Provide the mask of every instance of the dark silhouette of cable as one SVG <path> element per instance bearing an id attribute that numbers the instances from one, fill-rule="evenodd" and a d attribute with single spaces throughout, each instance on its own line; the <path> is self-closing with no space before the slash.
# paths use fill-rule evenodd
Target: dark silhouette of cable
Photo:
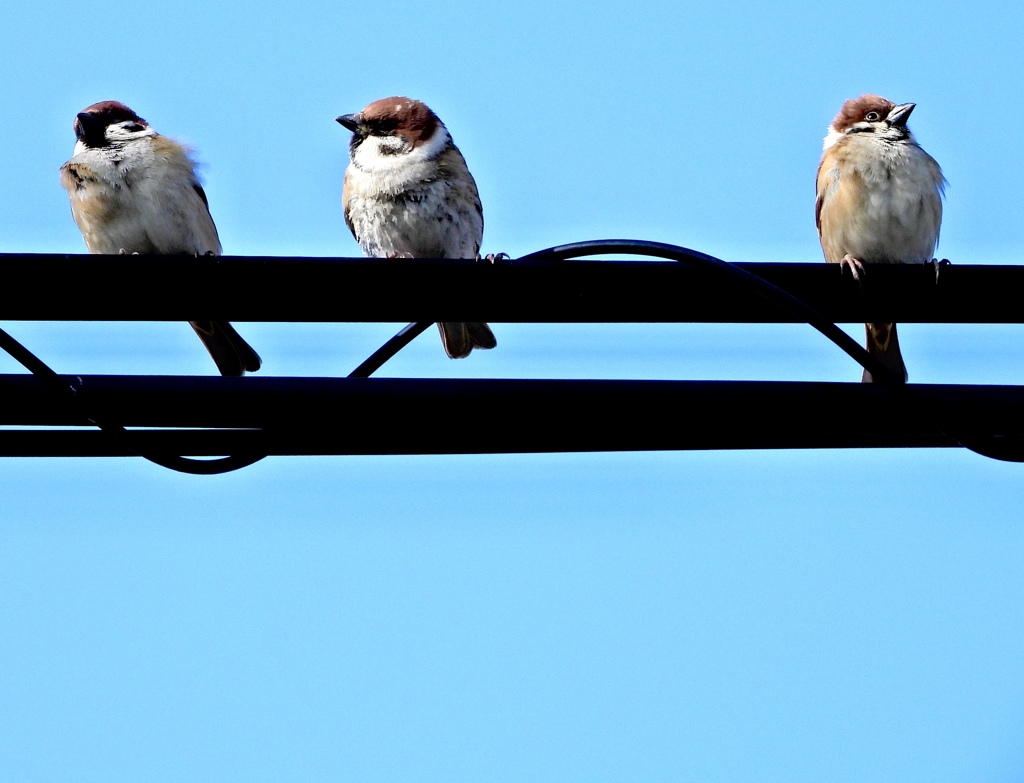
<path id="1" fill-rule="evenodd" d="M 581 242 L 557 246 L 526 255 L 510 263 L 559 263 L 594 255 L 627 254 L 665 259 L 714 270 L 735 285 L 751 290 L 819 331 L 870 373 L 876 381 L 898 394 L 913 394 L 913 388 L 832 322 L 802 300 L 748 270 L 709 255 L 671 244 L 639 240 L 613 239 Z M 82 378 L 59 375 L 6 332 L 0 329 L 0 346 L 42 382 L 60 402 L 74 412 L 77 417 L 94 425 L 128 451 L 158 465 L 180 472 L 199 475 L 221 474 L 246 467 L 264 458 L 267 454 L 250 452 L 207 460 L 150 452 L 133 446 L 131 432 L 105 416 L 99 416 L 86 405 Z M 1019 439 L 956 434 L 933 422 L 930 427 L 966 448 L 987 457 L 1007 461 L 1024 462 L 1024 452 Z M 413 322 L 404 327 L 350 373 L 349 378 L 367 378 L 426 330 L 433 322 Z"/>

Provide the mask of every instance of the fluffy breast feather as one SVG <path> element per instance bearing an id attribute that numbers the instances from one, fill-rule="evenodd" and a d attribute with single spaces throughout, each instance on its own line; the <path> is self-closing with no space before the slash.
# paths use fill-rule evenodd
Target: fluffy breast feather
<path id="1" fill-rule="evenodd" d="M 826 260 L 837 263 L 848 253 L 865 262 L 886 263 L 911 263 L 930 260 L 938 242 L 942 211 L 941 198 L 945 181 L 935 160 L 915 143 L 885 144 L 859 134 L 844 138 L 826 149 L 818 170 L 816 213 L 819 235 Z"/>
<path id="2" fill-rule="evenodd" d="M 450 144 L 433 159 L 408 161 L 410 165 L 386 172 L 367 170 L 353 162 L 346 171 L 343 198 L 346 223 L 366 254 L 372 257 L 400 256 L 423 257 L 472 258 L 478 256 L 483 232 L 483 215 L 477 187 L 459 150 Z"/>
<path id="3" fill-rule="evenodd" d="M 210 253 L 219 254 L 221 249 L 216 229 L 195 171 L 195 165 L 185 147 L 163 136 L 153 135 L 116 148 L 87 149 L 75 155 L 61 170 L 61 180 L 69 194 L 73 214 L 91 253 L 117 253 L 121 251 L 164 254 L 185 253 L 200 255 Z"/>

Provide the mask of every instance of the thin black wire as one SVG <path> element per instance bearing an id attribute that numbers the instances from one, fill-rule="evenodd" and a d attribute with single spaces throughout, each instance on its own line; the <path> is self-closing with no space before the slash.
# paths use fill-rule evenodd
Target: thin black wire
<path id="1" fill-rule="evenodd" d="M 713 269 L 723 273 L 816 328 L 880 381 L 893 386 L 904 385 L 904 379 L 882 363 L 837 326 L 801 300 L 764 279 L 733 264 L 703 253 L 671 244 L 640 240 L 615 239 L 587 241 L 562 245 L 535 252 L 519 258 L 514 263 L 565 261 L 593 255 L 605 255 L 622 253 L 660 258 Z M 348 377 L 368 377 L 430 326 L 432 322 L 413 322 L 406 326 L 351 373 Z"/>
<path id="2" fill-rule="evenodd" d="M 96 416 L 82 401 L 81 394 L 83 383 L 80 376 L 70 380 L 58 374 L 5 331 L 0 328 L 0 347 L 28 369 L 77 414 L 91 423 L 132 453 L 157 465 L 180 472 L 196 475 L 213 475 L 234 471 L 250 465 L 266 457 L 266 454 L 239 454 L 211 460 L 200 460 L 174 455 L 164 455 L 144 452 L 136 448 L 132 443 L 131 433 L 121 425 Z"/>
<path id="3" fill-rule="evenodd" d="M 804 302 L 766 280 L 740 267 L 709 255 L 671 244 L 639 240 L 612 239 L 579 242 L 549 248 L 519 258 L 517 262 L 566 261 L 588 256 L 625 253 L 666 259 L 717 270 L 743 285 L 754 290 L 763 297 L 804 320 L 824 335 L 872 374 L 874 379 L 901 393 L 912 393 L 902 377 L 886 366 L 830 321 Z M 948 427 L 931 423 L 936 431 L 953 440 L 963 447 L 982 456 L 1002 461 L 1024 462 L 1024 446 L 1019 439 L 968 435 L 953 432 Z"/>
<path id="4" fill-rule="evenodd" d="M 736 265 L 697 251 L 671 244 L 641 240 L 614 239 L 587 241 L 562 245 L 535 252 L 517 260 L 523 262 L 544 260 L 565 261 L 588 256 L 626 253 L 667 259 L 720 272 L 814 327 L 873 375 L 875 379 L 891 386 L 904 386 L 904 379 L 882 363 L 837 326 L 804 302 L 783 289 Z"/>
<path id="5" fill-rule="evenodd" d="M 83 383 L 80 377 L 69 380 L 61 376 L 4 330 L 0 329 L 0 347 L 38 378 L 66 405 L 132 453 L 153 463 L 175 471 L 195 475 L 216 475 L 238 470 L 266 458 L 266 453 L 246 453 L 209 460 L 201 460 L 174 455 L 167 455 L 145 452 L 132 445 L 131 433 L 121 425 L 98 417 L 83 404 L 80 393 Z M 368 377 L 430 326 L 432 322 L 414 322 L 402 329 L 356 368 L 348 377 Z"/>
<path id="6" fill-rule="evenodd" d="M 348 378 L 363 378 L 368 377 L 432 325 L 433 322 L 413 322 L 404 327 L 349 374 Z"/>
<path id="7" fill-rule="evenodd" d="M 810 324 L 871 373 L 874 379 L 893 389 L 907 389 L 903 378 L 883 364 L 833 323 L 804 302 L 783 289 L 742 268 L 709 255 L 671 244 L 639 240 L 616 239 L 588 241 L 557 246 L 523 256 L 514 263 L 561 262 L 588 256 L 624 253 L 666 259 L 715 270 Z M 0 328 L 0 347 L 38 377 L 61 399 L 81 416 L 133 453 L 151 462 L 176 471 L 199 475 L 221 474 L 246 467 L 264 458 L 266 454 L 247 453 L 211 460 L 198 460 L 179 456 L 144 453 L 132 445 L 130 432 L 121 425 L 96 417 L 81 400 L 82 378 L 70 381 L 59 375 L 7 333 Z M 428 328 L 432 322 L 413 322 L 404 327 L 349 374 L 349 378 L 367 378 Z M 938 431 L 972 451 L 997 460 L 1024 462 L 1024 451 L 1016 441 L 987 437 L 958 437 L 937 426 Z"/>

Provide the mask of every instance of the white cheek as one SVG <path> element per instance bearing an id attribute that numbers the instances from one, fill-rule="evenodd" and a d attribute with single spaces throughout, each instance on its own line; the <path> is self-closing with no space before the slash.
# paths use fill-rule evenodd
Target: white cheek
<path id="1" fill-rule="evenodd" d="M 367 137 L 356 149 L 352 160 L 358 167 L 366 171 L 386 173 L 409 168 L 431 160 L 443 151 L 449 142 L 448 132 L 441 126 L 428 141 L 406 153 L 389 154 L 382 151 L 391 147 L 388 138 Z"/>
<path id="2" fill-rule="evenodd" d="M 439 125 L 435 133 L 430 139 L 415 150 L 414 153 L 422 153 L 422 160 L 428 160 L 432 159 L 441 153 L 450 141 L 450 137 L 443 125 Z"/>
<path id="3" fill-rule="evenodd" d="M 121 143 L 133 141 L 142 138 L 157 135 L 150 127 L 146 127 L 141 130 L 130 131 L 119 124 L 108 126 L 106 134 L 109 141 L 113 143 Z"/>
<path id="4" fill-rule="evenodd" d="M 823 147 L 823 151 L 827 150 L 838 142 L 843 136 L 843 134 L 839 133 L 831 126 L 829 126 L 826 137 L 824 138 Z"/>
<path id="5" fill-rule="evenodd" d="M 399 154 L 387 154 L 382 151 L 383 146 L 378 139 L 370 137 L 364 140 L 355 150 L 352 157 L 353 162 L 359 169 L 369 172 L 385 172 L 394 170 L 402 167 L 406 156 Z"/>

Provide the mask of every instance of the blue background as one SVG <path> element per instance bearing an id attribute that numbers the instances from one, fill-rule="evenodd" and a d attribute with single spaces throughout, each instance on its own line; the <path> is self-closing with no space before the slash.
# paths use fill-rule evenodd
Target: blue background
<path id="1" fill-rule="evenodd" d="M 7 460 L 0 463 L 0 780 L 399 780 L 1012 781 L 1024 778 L 1024 526 L 1021 521 L 1024 469 L 955 450 L 274 458 L 230 476 L 186 478 L 136 460 Z M 826 127 L 844 100 L 869 91 L 918 105 L 910 126 L 950 179 L 939 254 L 957 263 L 1020 263 L 1024 237 L 1021 68 L 1022 5 L 1008 2 L 713 3 L 294 3 L 139 2 L 125 7 L 44 0 L 1 6 L 0 252 L 85 252 L 56 172 L 72 151 L 74 114 L 97 99 L 122 99 L 160 131 L 195 146 L 226 254 L 357 256 L 339 201 L 349 135 L 332 120 L 389 94 L 422 98 L 446 121 L 479 183 L 487 223 L 483 251 L 518 255 L 562 242 L 621 236 L 680 243 L 732 261 L 822 261 L 813 224 L 813 180 Z M 807 326 L 494 324 L 500 347 L 452 363 L 431 330 L 385 368 L 388 375 L 416 377 L 588 377 L 857 380 L 859 368 Z M 60 372 L 212 374 L 213 366 L 186 324 L 2 323 Z M 913 382 L 1023 383 L 1021 327 L 906 325 L 900 334 Z M 265 361 L 263 375 L 345 374 L 394 331 L 396 324 L 240 324 Z M 0 356 L 0 373 L 21 370 Z"/>

